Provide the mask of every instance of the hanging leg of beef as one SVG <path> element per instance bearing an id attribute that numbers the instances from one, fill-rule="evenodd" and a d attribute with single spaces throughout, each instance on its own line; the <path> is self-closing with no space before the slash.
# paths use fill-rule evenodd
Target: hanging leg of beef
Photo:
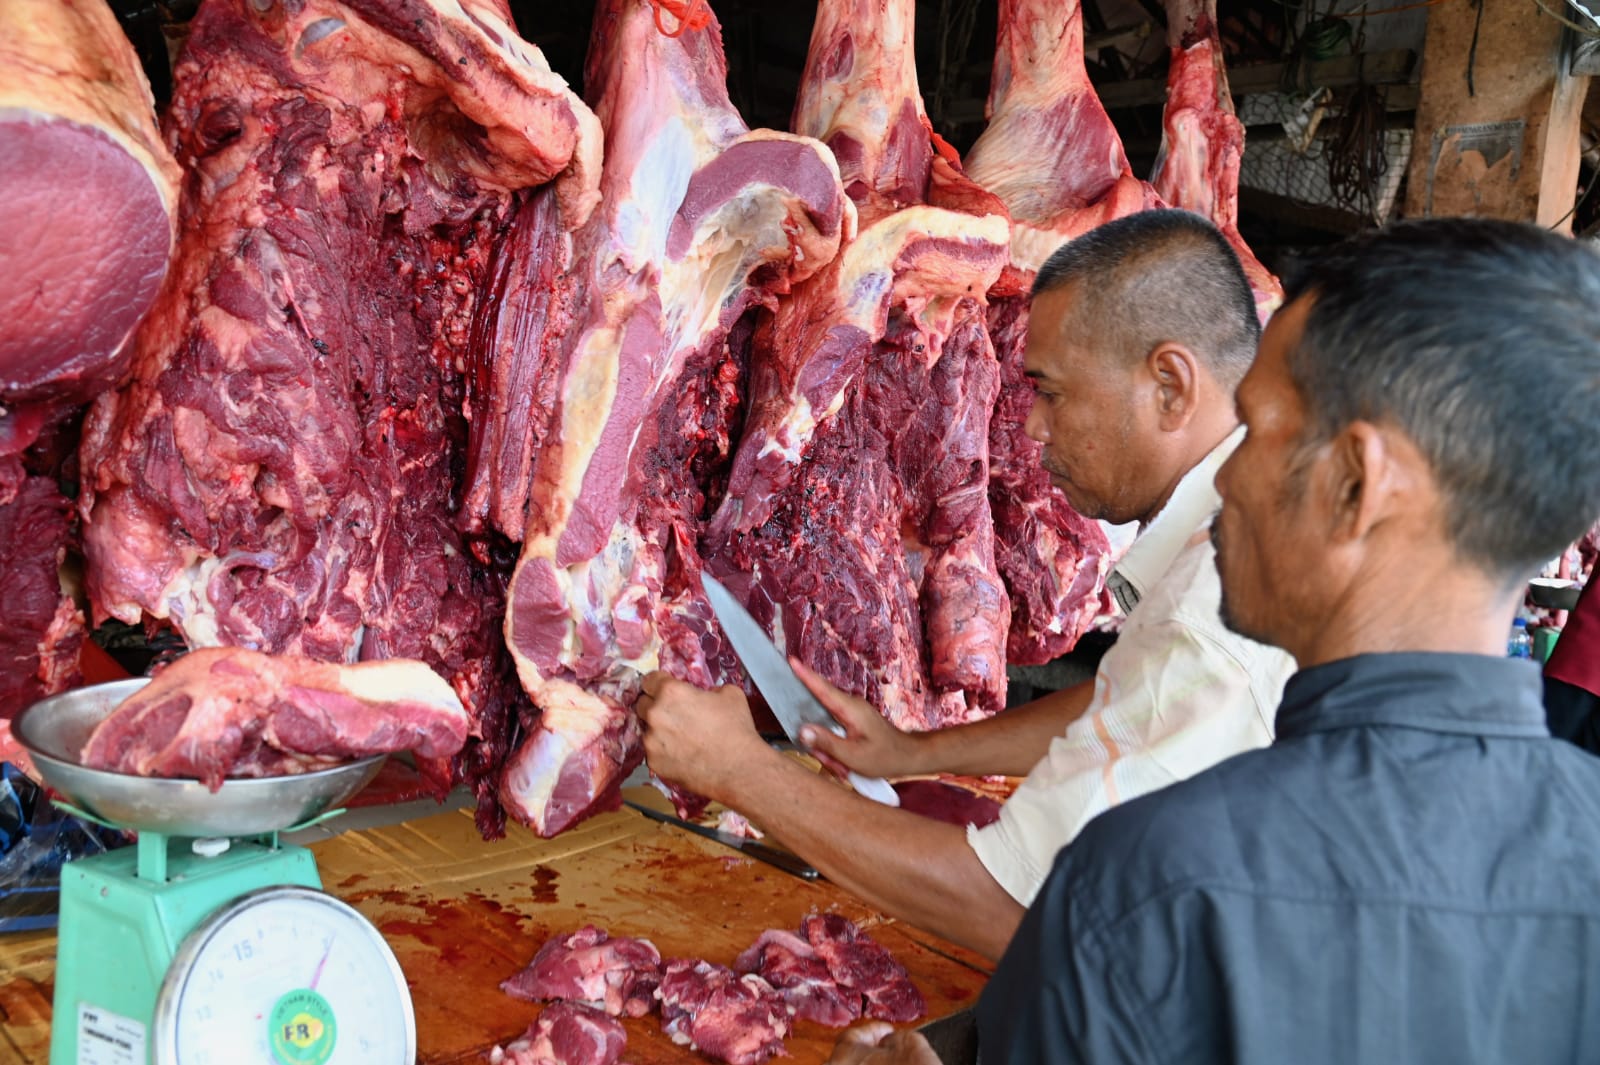
<path id="1" fill-rule="evenodd" d="M 1216 24 L 1216 0 L 1166 0 L 1170 60 L 1162 142 L 1151 183 L 1166 202 L 1211 218 L 1237 252 L 1256 298 L 1258 311 L 1264 322 L 1283 297 L 1281 285 L 1248 248 L 1238 230 L 1238 189 L 1245 130 L 1235 113 Z"/>
<path id="2" fill-rule="evenodd" d="M 90 593 L 99 616 L 170 618 L 192 646 L 231 645 L 334 661 L 398 657 L 421 659 L 447 677 L 473 712 L 479 736 L 504 740 L 515 691 L 498 632 L 503 580 L 489 546 L 465 542 L 455 528 L 454 485 L 465 450 L 464 385 L 473 308 L 494 241 L 518 191 L 553 182 L 566 219 L 576 225 L 597 201 L 598 122 L 530 46 L 516 37 L 502 3 L 311 0 L 298 4 L 205 0 L 177 68 L 166 137 L 185 168 L 179 248 L 172 276 L 137 338 L 132 383 L 96 403 L 82 446 Z M 470 749 L 461 764 L 476 774 L 485 831 L 496 829 L 489 767 L 503 755 Z"/>
<path id="3" fill-rule="evenodd" d="M 743 316 L 830 261 L 851 218 L 832 159 L 815 141 L 771 131 L 749 131 L 728 100 L 720 28 L 715 21 L 672 38 L 658 31 L 651 5 L 640 0 L 604 0 L 596 14 L 585 85 L 607 133 L 602 208 L 572 237 L 571 275 L 551 278 L 538 262 L 523 263 L 520 276 L 535 279 L 522 298 L 542 321 L 523 338 L 498 324 L 514 362 L 504 372 L 533 383 L 532 393 L 552 396 L 547 422 L 509 410 L 502 426 L 489 425 L 487 520 L 515 522 L 521 500 L 493 501 L 494 469 L 512 468 L 499 483 L 516 484 L 519 468 L 532 461 L 522 554 L 510 592 L 504 628 L 523 684 L 538 710 L 528 738 L 505 767 L 501 792 L 513 814 L 543 835 L 553 835 L 593 811 L 618 804 L 617 784 L 641 756 L 630 708 L 643 673 L 659 665 L 703 686 L 726 680 L 734 668 L 699 588 L 701 521 L 723 473 L 738 409 Z M 544 248 L 554 211 L 534 203 L 527 247 Z M 554 282 L 559 293 L 533 292 Z"/>

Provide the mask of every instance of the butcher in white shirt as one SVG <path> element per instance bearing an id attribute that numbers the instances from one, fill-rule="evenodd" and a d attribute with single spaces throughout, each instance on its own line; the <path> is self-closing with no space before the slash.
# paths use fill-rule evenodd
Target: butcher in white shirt
<path id="1" fill-rule="evenodd" d="M 648 676 L 639 708 L 647 757 L 657 775 L 733 807 L 870 905 L 995 958 L 1003 951 L 1059 850 L 1099 812 L 1271 741 L 1273 712 L 1293 665 L 1288 656 L 1227 631 L 1218 616 L 1220 590 L 1207 530 L 1219 503 L 1211 479 L 1241 437 L 1232 392 L 1253 359 L 1260 331 L 1251 290 L 1229 244 L 1209 222 L 1188 212 L 1161 209 L 1113 221 L 1065 245 L 1040 269 L 1034 287 L 1024 364 L 1037 392 L 1026 431 L 1043 446 L 1042 464 L 1074 507 L 1089 518 L 1140 525 L 1140 534 L 1112 574 L 1112 588 L 1128 617 L 1093 680 L 976 723 L 928 733 L 899 733 L 869 706 L 803 670 L 801 676 L 848 730 L 843 738 L 816 730 L 802 740 L 826 760 L 873 777 L 939 772 L 1027 776 L 994 825 L 969 831 L 874 803 L 817 776 L 761 742 L 738 687 L 705 692 L 660 673 Z"/>

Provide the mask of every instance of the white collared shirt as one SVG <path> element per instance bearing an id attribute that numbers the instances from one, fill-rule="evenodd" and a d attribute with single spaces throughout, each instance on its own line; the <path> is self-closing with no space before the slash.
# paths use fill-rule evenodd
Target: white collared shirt
<path id="1" fill-rule="evenodd" d="M 1221 501 L 1214 487 L 1214 475 L 1243 437 L 1243 428 L 1235 431 L 1183 477 L 1160 514 L 1144 528 L 1113 571 L 1108 583 L 1127 616 L 1117 641 L 1100 662 L 1086 713 L 1072 723 L 1003 807 L 998 822 L 968 831 L 969 842 L 988 871 L 1020 904 L 1029 905 L 1050 870 L 1056 855 L 1092 818 L 1112 806 L 1196 774 L 1233 755 L 1268 745 L 1283 686 L 1296 667 L 1289 655 L 1230 632 L 1219 619 L 1220 585 L 1208 529 Z"/>

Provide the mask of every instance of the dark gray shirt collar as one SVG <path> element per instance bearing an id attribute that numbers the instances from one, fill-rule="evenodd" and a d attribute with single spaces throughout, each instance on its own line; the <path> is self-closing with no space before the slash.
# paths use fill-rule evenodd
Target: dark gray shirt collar
<path id="1" fill-rule="evenodd" d="M 1542 703 L 1542 682 L 1538 669 L 1529 662 L 1481 655 L 1428 652 L 1404 652 L 1361 655 L 1302 670 L 1288 680 L 1275 722 L 1278 741 L 1317 732 L 1360 726 L 1384 725 L 1458 734 L 1509 737 L 1545 737 L 1549 735 Z"/>

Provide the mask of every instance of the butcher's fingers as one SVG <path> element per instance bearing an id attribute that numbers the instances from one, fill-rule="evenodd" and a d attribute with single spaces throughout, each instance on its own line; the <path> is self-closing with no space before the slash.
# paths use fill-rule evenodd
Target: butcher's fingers
<path id="1" fill-rule="evenodd" d="M 828 730 L 808 725 L 803 727 L 799 739 L 826 767 L 838 774 L 841 768 L 870 777 L 888 777 L 908 775 L 925 771 L 921 764 L 922 744 L 916 735 L 902 732 L 889 723 L 867 702 L 838 689 L 796 659 L 791 659 L 791 665 L 800 679 L 844 728 L 845 736 L 839 736 Z"/>

